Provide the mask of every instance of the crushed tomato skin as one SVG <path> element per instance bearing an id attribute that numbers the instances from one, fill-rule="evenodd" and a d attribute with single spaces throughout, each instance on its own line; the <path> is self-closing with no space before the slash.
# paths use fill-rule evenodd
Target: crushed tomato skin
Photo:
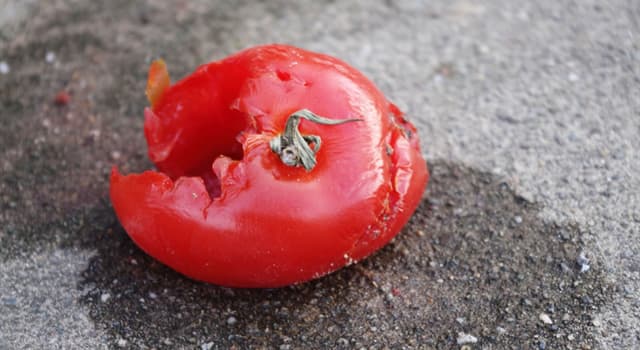
<path id="1" fill-rule="evenodd" d="M 279 287 L 317 278 L 366 257 L 384 245 L 399 232 L 418 206 L 429 177 L 426 164 L 421 154 L 416 130 L 365 76 L 338 59 L 285 45 L 268 45 L 247 49 L 225 59 L 203 65 L 192 74 L 167 88 L 145 113 L 145 131 L 150 157 L 159 170 L 127 175 L 120 174 L 115 167 L 112 172 L 110 194 L 118 218 L 130 237 L 147 253 L 176 270 L 194 279 L 231 287 Z M 328 126 L 302 121 L 300 127 L 302 134 L 320 136 L 323 142 L 313 171 L 285 166 L 269 147 L 269 141 L 283 130 L 287 116 L 303 108 L 330 119 L 362 118 L 362 122 Z"/>

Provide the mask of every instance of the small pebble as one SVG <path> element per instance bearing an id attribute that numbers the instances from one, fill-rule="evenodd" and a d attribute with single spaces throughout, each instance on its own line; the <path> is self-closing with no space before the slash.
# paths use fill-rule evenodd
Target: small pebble
<path id="1" fill-rule="evenodd" d="M 121 155 L 122 154 L 118 151 L 112 151 L 110 155 L 113 160 L 117 160 L 120 159 Z"/>
<path id="2" fill-rule="evenodd" d="M 473 336 L 473 335 L 460 332 L 458 334 L 457 340 L 457 344 L 459 345 L 471 343 L 477 343 L 478 340 L 477 337 Z"/>
<path id="3" fill-rule="evenodd" d="M 200 348 L 202 349 L 200 350 L 211 350 L 213 348 L 214 344 L 213 342 L 209 342 L 207 343 L 201 344 Z"/>
<path id="4" fill-rule="evenodd" d="M 226 323 L 229 325 L 233 325 L 237 323 L 237 319 L 235 317 L 231 316 L 227 319 Z"/>
<path id="5" fill-rule="evenodd" d="M 545 341 L 541 339 L 539 342 L 538 348 L 541 350 L 545 350 L 546 348 L 546 343 Z"/>
<path id="6" fill-rule="evenodd" d="M 456 322 L 462 325 L 463 324 L 465 323 L 465 318 L 461 317 L 457 317 L 459 318 L 456 318 Z"/>
<path id="7" fill-rule="evenodd" d="M 4 75 L 9 73 L 10 72 L 10 68 L 9 64 L 5 61 L 0 61 L 0 74 L 2 74 Z"/>
<path id="8" fill-rule="evenodd" d="M 553 324 L 553 322 L 549 316 L 545 313 L 541 313 L 539 316 L 539 318 L 543 323 L 548 325 Z"/>
<path id="9" fill-rule="evenodd" d="M 103 293 L 100 298 L 101 302 L 106 302 L 110 299 L 111 295 L 108 293 Z"/>
<path id="10" fill-rule="evenodd" d="M 590 268 L 589 262 L 591 261 L 586 257 L 586 256 L 584 252 L 581 252 L 577 258 L 576 261 L 577 263 L 580 267 L 580 272 L 583 273 L 589 270 Z"/>
<path id="11" fill-rule="evenodd" d="M 2 298 L 2 304 L 8 306 L 16 306 L 17 304 L 17 299 L 13 297 L 9 297 L 5 298 Z"/>
<path id="12" fill-rule="evenodd" d="M 521 216 L 516 216 L 515 215 L 514 220 L 516 224 L 520 224 L 524 221 L 523 220 Z"/>
<path id="13" fill-rule="evenodd" d="M 150 299 L 155 299 L 157 298 L 157 294 L 153 292 L 149 292 L 149 294 L 148 294 Z"/>
<path id="14" fill-rule="evenodd" d="M 563 273 L 567 273 L 571 272 L 571 269 L 566 263 L 562 262 L 560 263 L 560 267 Z"/>
<path id="15" fill-rule="evenodd" d="M 506 329 L 502 327 L 498 326 L 497 328 L 496 326 L 496 331 L 498 334 L 499 335 L 503 335 L 507 333 Z"/>
<path id="16" fill-rule="evenodd" d="M 117 345 L 122 348 L 126 347 L 128 343 L 127 340 L 123 339 L 124 338 L 119 338 L 117 341 Z"/>
<path id="17" fill-rule="evenodd" d="M 45 56 L 45 60 L 47 63 L 51 63 L 55 62 L 56 58 L 56 56 L 54 52 L 48 51 Z"/>

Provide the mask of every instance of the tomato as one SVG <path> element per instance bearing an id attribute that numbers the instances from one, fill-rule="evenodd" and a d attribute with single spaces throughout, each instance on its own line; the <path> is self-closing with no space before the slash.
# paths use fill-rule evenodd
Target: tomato
<path id="1" fill-rule="evenodd" d="M 110 193 L 114 209 L 123 227 L 137 245 L 150 255 L 179 272 L 194 279 L 232 287 L 277 287 L 305 281 L 319 277 L 362 259 L 383 246 L 400 231 L 420 202 L 429 177 L 425 161 L 421 155 L 416 129 L 390 101 L 361 73 L 336 58 L 284 45 L 267 45 L 248 49 L 219 61 L 202 65 L 192 74 L 171 86 L 164 62 L 153 62 L 146 91 L 152 106 L 145 110 L 144 129 L 150 158 L 159 170 L 122 176 L 115 166 L 112 172 Z"/>

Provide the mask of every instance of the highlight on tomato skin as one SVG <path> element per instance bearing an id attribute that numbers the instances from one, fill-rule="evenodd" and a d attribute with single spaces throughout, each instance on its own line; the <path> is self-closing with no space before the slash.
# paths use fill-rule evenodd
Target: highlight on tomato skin
<path id="1" fill-rule="evenodd" d="M 171 85 L 165 65 L 154 62 L 151 66 L 147 91 L 151 105 L 144 113 L 144 130 L 150 158 L 159 170 L 123 175 L 114 167 L 111 177 L 110 197 L 120 222 L 133 241 L 148 254 L 190 278 L 230 287 L 278 287 L 315 279 L 366 257 L 387 243 L 402 229 L 420 202 L 429 177 L 415 128 L 390 101 L 361 73 L 336 58 L 285 45 L 267 45 L 247 49 L 222 60 L 202 65 L 190 75 Z M 302 156 L 313 158 L 311 162 L 300 162 Z"/>

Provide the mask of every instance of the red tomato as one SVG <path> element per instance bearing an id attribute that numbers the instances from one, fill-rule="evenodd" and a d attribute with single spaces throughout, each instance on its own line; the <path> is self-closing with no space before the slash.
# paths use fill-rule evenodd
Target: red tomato
<path id="1" fill-rule="evenodd" d="M 227 286 L 244 287 L 277 287 L 317 278 L 364 258 L 384 245 L 400 231 L 420 202 L 428 179 L 427 166 L 421 155 L 415 127 L 405 119 L 400 111 L 362 74 L 338 59 L 289 46 L 271 45 L 248 49 L 220 61 L 206 64 L 187 77 L 171 86 L 164 65 L 152 64 L 147 91 L 152 107 L 145 110 L 145 134 L 150 158 L 160 170 L 122 176 L 114 166 L 111 177 L 111 199 L 119 220 L 132 239 L 146 252 L 172 268 L 194 279 Z M 285 146 L 293 144 L 310 155 L 306 163 L 288 153 Z M 343 123 L 328 126 L 315 115 Z"/>

